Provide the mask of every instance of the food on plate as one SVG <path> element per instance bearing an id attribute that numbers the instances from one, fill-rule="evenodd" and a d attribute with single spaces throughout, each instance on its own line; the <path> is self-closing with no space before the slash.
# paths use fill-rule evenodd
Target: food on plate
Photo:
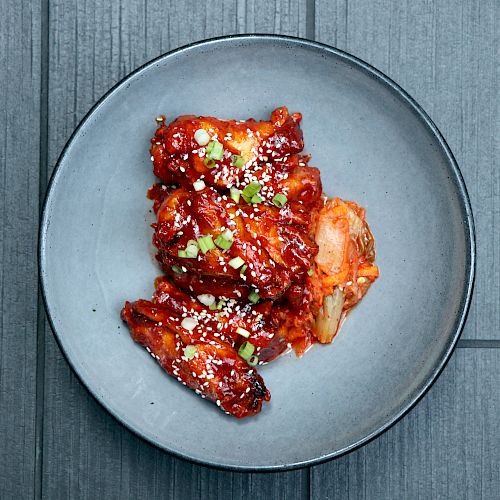
<path id="1" fill-rule="evenodd" d="M 337 198 L 329 199 L 323 194 L 319 170 L 309 165 L 310 157 L 302 153 L 304 146 L 299 113 L 289 114 L 286 107 L 274 110 L 269 121 L 245 121 L 223 120 L 210 117 L 181 116 L 168 124 L 161 117 L 150 150 L 154 173 L 161 180 L 147 191 L 156 215 L 153 239 L 157 251 L 156 258 L 165 274 L 156 280 L 153 299 L 125 303 L 122 313 L 134 340 L 144 346 L 166 371 L 201 396 L 214 402 L 227 413 L 239 418 L 258 414 L 270 394 L 256 368 L 292 348 L 300 356 L 314 343 L 330 343 L 350 310 L 360 301 L 378 276 L 374 239 L 365 217 L 365 210 L 355 203 Z"/>

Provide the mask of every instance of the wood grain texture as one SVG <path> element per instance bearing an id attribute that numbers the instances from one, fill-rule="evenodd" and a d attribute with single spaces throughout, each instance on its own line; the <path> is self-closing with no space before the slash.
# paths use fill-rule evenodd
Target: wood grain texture
<path id="1" fill-rule="evenodd" d="M 299 2 L 252 0 L 234 2 L 217 0 L 207 1 L 201 9 L 197 1 L 184 2 L 140 0 L 115 2 L 52 0 L 50 4 L 49 75 L 49 175 L 62 148 L 79 121 L 93 104 L 107 89 L 132 70 L 151 59 L 173 48 L 208 37 L 241 32 L 276 32 L 305 36 L 305 4 Z M 258 498 L 297 499 L 309 497 L 308 470 L 282 474 L 235 474 L 193 465 L 169 456 L 137 438 L 116 422 L 92 398 L 76 379 L 47 328 L 45 356 L 45 404 L 42 496 L 47 499 L 68 498 L 219 498 L 232 489 L 234 498 Z"/>
<path id="2" fill-rule="evenodd" d="M 35 470 L 36 367 L 37 301 L 36 231 L 39 206 L 39 163 L 40 59 L 40 6 L 38 2 L 24 3 L 10 0 L 1 2 L 0 29 L 0 131 L 0 244 L 1 321 L 0 326 L 0 498 L 27 498 L 33 495 Z"/>
<path id="3" fill-rule="evenodd" d="M 478 260 L 474 298 L 463 338 L 488 339 L 500 339 L 500 170 L 499 166 L 500 156 L 500 39 L 497 28 L 500 21 L 500 3 L 496 0 L 481 0 L 437 2 L 430 0 L 422 0 L 402 2 L 398 0 L 378 0 L 371 2 L 360 0 L 316 0 L 316 40 L 336 46 L 365 60 L 391 77 L 413 96 L 429 114 L 445 137 L 457 159 L 469 190 L 476 224 Z"/>
<path id="4" fill-rule="evenodd" d="M 369 62 L 390 76 L 418 100 L 441 130 L 457 158 L 469 190 L 476 222 L 478 261 L 474 299 L 463 337 L 471 339 L 499 339 L 500 270 L 499 245 L 499 105 L 499 37 L 495 28 L 500 11 L 498 2 L 434 2 L 430 1 L 402 2 L 383 0 L 368 2 L 357 0 L 331 2 L 316 0 L 316 36 L 318 40 L 335 45 Z M 391 430 L 359 451 L 336 461 L 311 469 L 312 498 L 498 498 L 500 439 L 496 424 L 500 410 L 498 401 L 497 378 L 499 350 L 457 350 L 449 365 L 429 394 L 413 411 Z"/>
<path id="5" fill-rule="evenodd" d="M 498 499 L 500 488 L 500 429 L 497 422 L 500 409 L 500 349 L 458 349 L 455 353 L 441 376 L 417 407 L 386 433 L 359 450 L 339 459 L 311 469 L 311 490 L 313 499 L 431 499 L 435 498 L 452 499 Z"/>

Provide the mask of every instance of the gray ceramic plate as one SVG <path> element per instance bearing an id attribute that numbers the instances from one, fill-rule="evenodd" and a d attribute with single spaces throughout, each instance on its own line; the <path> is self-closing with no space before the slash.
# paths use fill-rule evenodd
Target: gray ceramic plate
<path id="1" fill-rule="evenodd" d="M 372 67 L 338 50 L 312 42 L 277 36 L 241 36 L 217 39 L 181 48 L 157 59 L 128 76 L 101 99 L 79 126 L 61 155 L 46 200 L 40 235 L 40 268 L 45 301 L 55 335 L 71 366 L 98 401 L 131 430 L 163 449 L 198 462 L 236 469 L 285 469 L 313 463 L 345 453 L 382 432 L 406 412 L 430 386 L 450 356 L 464 322 L 473 283 L 474 243 L 472 215 L 464 184 L 450 150 L 429 118 L 403 90 Z M 325 193 L 356 200 L 365 207 L 376 240 L 381 277 L 346 322 L 332 346 L 315 346 L 300 360 L 290 354 L 261 369 L 273 399 L 257 417 L 239 421 L 227 416 L 165 374 L 144 350 L 132 342 L 118 315 L 125 299 L 148 298 L 159 270 L 153 259 L 150 203 L 144 194 L 154 180 L 148 150 L 157 115 L 197 114 L 231 118 L 267 118 L 272 109 L 283 104 L 302 113 L 306 150 L 312 154 L 312 163 L 321 169 Z"/>

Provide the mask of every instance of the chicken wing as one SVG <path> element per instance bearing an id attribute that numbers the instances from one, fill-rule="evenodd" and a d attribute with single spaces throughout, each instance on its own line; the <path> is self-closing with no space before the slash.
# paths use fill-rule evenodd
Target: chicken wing
<path id="1" fill-rule="evenodd" d="M 279 354 L 280 342 L 274 331 L 263 328 L 262 314 L 256 311 L 254 315 L 247 311 L 243 312 L 232 310 L 227 306 L 225 311 L 209 311 L 163 278 L 158 285 L 153 301 L 139 300 L 133 303 L 127 302 L 122 311 L 122 319 L 127 322 L 134 340 L 144 346 L 168 373 L 203 397 L 213 401 L 227 413 L 240 418 L 256 414 L 261 410 L 262 402 L 270 400 L 270 394 L 258 372 L 238 355 L 238 347 L 246 340 L 237 331 L 248 331 L 248 337 L 256 347 L 255 352 L 264 357 Z"/>
<path id="2" fill-rule="evenodd" d="M 150 144 L 154 173 L 162 182 L 152 186 L 148 192 L 156 215 L 153 240 L 164 275 L 156 280 L 153 299 L 125 303 L 122 313 L 134 340 L 144 346 L 168 373 L 203 397 L 213 401 L 227 413 L 240 418 L 256 414 L 271 397 L 255 366 L 270 361 L 292 347 L 300 356 L 315 342 L 330 343 L 349 310 L 359 302 L 378 275 L 378 269 L 374 264 L 374 240 L 365 218 L 365 211 L 355 203 L 339 199 L 327 200 L 323 193 L 318 169 L 309 166 L 309 156 L 301 154 L 304 146 L 299 113 L 291 114 L 283 107 L 272 112 L 269 122 L 222 120 L 210 117 L 182 116 L 167 125 L 163 118 Z"/>
<path id="3" fill-rule="evenodd" d="M 216 278 L 251 286 L 261 298 L 274 298 L 283 294 L 290 285 L 310 269 L 318 248 L 312 236 L 315 211 L 305 209 L 298 202 L 295 208 L 292 202 L 283 208 L 261 204 L 257 206 L 235 201 L 210 187 L 197 191 L 188 191 L 185 187 L 171 191 L 153 190 L 152 196 L 163 196 L 162 201 L 157 204 L 157 220 L 153 242 L 158 249 L 157 257 L 166 273 L 170 274 L 172 268 L 180 269 L 192 275 Z M 185 252 L 190 245 L 197 246 L 201 238 L 209 238 L 210 251 L 204 252 L 202 248 L 189 256 Z M 217 246 L 220 237 L 227 239 L 228 248 Z M 319 208 L 318 200 L 315 210 Z"/>
<path id="4" fill-rule="evenodd" d="M 190 187 L 197 179 L 202 178 L 207 184 L 223 188 L 228 188 L 269 160 L 280 159 L 292 154 L 301 152 L 304 146 L 302 132 L 299 126 L 302 116 L 298 113 L 290 115 L 285 107 L 273 111 L 270 121 L 256 121 L 252 119 L 244 121 L 222 120 L 211 117 L 181 116 L 168 125 L 162 123 L 152 140 L 151 152 L 154 172 L 166 185 L 174 183 Z M 199 129 L 207 133 L 206 137 L 210 140 L 219 142 L 223 147 L 223 155 L 212 164 L 206 163 L 208 140 L 197 142 L 195 134 Z M 242 158 L 242 164 L 233 160 L 235 155 Z"/>

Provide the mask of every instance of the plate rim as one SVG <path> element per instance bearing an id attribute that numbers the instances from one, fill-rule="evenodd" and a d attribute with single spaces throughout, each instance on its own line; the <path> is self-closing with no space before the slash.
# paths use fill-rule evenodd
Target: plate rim
<path id="1" fill-rule="evenodd" d="M 58 346 L 68 364 L 80 383 L 97 402 L 118 422 L 140 439 L 174 456 L 195 464 L 212 467 L 221 470 L 243 472 L 281 472 L 320 464 L 347 454 L 374 440 L 394 425 L 412 410 L 433 385 L 449 361 L 463 330 L 470 307 L 475 280 L 476 258 L 476 239 L 474 219 L 469 195 L 460 169 L 451 149 L 435 124 L 430 117 L 415 99 L 398 84 L 382 72 L 361 59 L 347 52 L 323 43 L 299 37 L 285 35 L 256 33 L 218 36 L 190 43 L 164 53 L 146 62 L 117 82 L 96 101 L 80 121 L 68 139 L 57 160 L 46 189 L 39 222 L 37 251 L 38 273 L 41 294 L 48 322 Z M 44 261 L 45 251 L 45 237 L 49 226 L 48 211 L 48 202 L 55 185 L 68 150 L 82 128 L 108 97 L 141 72 L 162 61 L 197 47 L 221 44 L 224 49 L 224 42 L 231 43 L 239 40 L 254 40 L 286 42 L 328 53 L 352 64 L 390 89 L 412 110 L 437 140 L 441 150 L 445 155 L 453 183 L 459 197 L 463 219 L 467 250 L 465 266 L 466 274 L 466 281 L 450 338 L 430 375 L 393 416 L 375 430 L 352 444 L 341 449 L 321 456 L 289 464 L 267 465 L 235 465 L 200 459 L 162 445 L 145 435 L 111 408 L 87 383 L 77 370 L 63 347 L 60 334 L 55 328 L 46 294 Z"/>

